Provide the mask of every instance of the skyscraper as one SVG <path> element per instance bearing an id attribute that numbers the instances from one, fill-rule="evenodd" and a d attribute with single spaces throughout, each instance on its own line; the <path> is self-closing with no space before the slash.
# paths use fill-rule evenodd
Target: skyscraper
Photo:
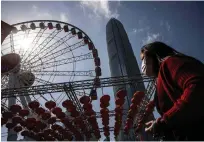
<path id="1" fill-rule="evenodd" d="M 113 77 L 118 76 L 126 76 L 131 77 L 135 76 L 142 77 L 137 75 L 140 74 L 140 69 L 139 69 L 137 61 L 135 57 L 130 43 L 126 32 L 121 22 L 116 19 L 113 18 L 107 23 L 106 28 L 106 37 L 108 52 L 110 69 L 112 78 Z M 140 83 L 135 86 L 126 85 L 124 86 L 117 86 L 113 88 L 114 90 L 114 95 L 121 88 L 125 88 L 127 91 L 128 95 L 124 105 L 124 110 L 128 110 L 131 103 L 131 99 L 133 95 L 136 91 L 145 91 L 145 87 L 143 83 Z M 121 131 L 118 137 L 118 140 L 125 141 L 130 141 L 135 140 L 135 136 L 133 130 L 130 130 L 130 134 L 128 136 L 124 135 L 123 131 Z M 124 115 L 122 120 L 126 120 L 127 116 L 125 115 Z"/>

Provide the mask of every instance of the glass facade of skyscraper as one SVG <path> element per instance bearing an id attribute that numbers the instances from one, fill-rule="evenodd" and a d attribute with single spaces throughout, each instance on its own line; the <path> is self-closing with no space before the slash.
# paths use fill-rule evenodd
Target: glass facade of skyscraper
<path id="1" fill-rule="evenodd" d="M 137 75 L 140 74 L 140 69 L 139 69 L 137 61 L 135 57 L 130 43 L 126 32 L 121 22 L 113 18 L 107 23 L 106 30 L 106 35 L 108 54 L 109 58 L 109 62 L 111 74 L 112 77 L 119 76 L 126 76 L 131 77 L 136 76 L 140 79 L 142 77 Z M 119 89 L 123 88 L 127 90 L 128 95 L 126 99 L 125 103 L 123 107 L 125 110 L 125 112 L 127 112 L 131 103 L 131 99 L 135 91 L 145 91 L 145 88 L 144 83 L 142 83 L 132 86 L 128 85 L 122 86 L 117 86 L 113 88 L 114 90 L 114 95 Z M 121 131 L 118 137 L 118 140 L 125 141 L 130 141 L 135 140 L 135 135 L 133 129 L 131 129 L 129 135 L 124 135 L 123 131 Z M 126 120 L 127 116 L 128 115 L 124 115 L 122 120 Z M 122 126 L 123 127 L 124 125 L 124 121 Z"/>

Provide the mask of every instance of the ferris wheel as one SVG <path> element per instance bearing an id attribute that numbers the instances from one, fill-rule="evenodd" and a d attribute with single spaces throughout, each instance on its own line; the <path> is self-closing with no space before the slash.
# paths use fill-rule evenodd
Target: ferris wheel
<path id="1" fill-rule="evenodd" d="M 94 79 L 93 88 L 92 90 L 73 91 L 75 94 L 75 100 L 77 100 L 79 96 L 88 95 L 95 90 L 96 93 L 97 84 L 101 75 L 100 60 L 97 49 L 95 47 L 92 41 L 87 34 L 77 27 L 68 23 L 50 20 L 36 20 L 32 21 L 23 22 L 12 25 L 12 30 L 2 43 L 1 54 L 1 85 L 2 89 L 28 87 L 49 84 L 53 83 L 68 82 L 90 79 Z M 2 103 L 2 110 L 8 110 L 12 106 L 17 104 L 23 108 L 29 108 L 30 103 L 37 101 L 41 107 L 45 108 L 46 102 L 54 102 L 57 107 L 62 107 L 62 102 L 66 100 L 69 96 L 65 92 L 31 95 L 29 95 L 29 90 L 24 96 L 3 98 L 1 101 Z"/>
<path id="2" fill-rule="evenodd" d="M 97 50 L 88 35 L 80 29 L 73 25 L 66 23 L 58 21 L 44 20 L 38 20 L 34 21 L 29 21 L 16 24 L 12 25 L 14 27 L 12 31 L 2 43 L 1 56 L 2 61 L 1 66 L 1 71 L 2 77 L 1 81 L 2 85 L 1 84 L 2 89 L 9 88 L 13 88 L 26 87 L 46 84 L 53 83 L 69 81 L 85 80 L 86 79 L 97 78 L 101 76 L 100 59 Z M 50 94 L 50 99 L 55 99 L 54 95 Z"/>

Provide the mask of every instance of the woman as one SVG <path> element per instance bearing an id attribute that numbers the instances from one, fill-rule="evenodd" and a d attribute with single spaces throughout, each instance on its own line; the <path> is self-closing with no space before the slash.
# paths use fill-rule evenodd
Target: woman
<path id="1" fill-rule="evenodd" d="M 156 88 L 157 90 L 154 101 L 157 109 L 161 117 L 154 121 L 151 121 L 147 123 L 146 131 L 154 134 L 160 136 L 164 135 L 166 140 L 204 140 L 204 100 L 204 65 L 199 61 L 193 58 L 180 53 L 175 50 L 167 45 L 161 42 L 154 42 L 144 46 L 141 50 L 142 68 L 141 66 L 142 72 L 148 76 L 153 76 L 157 78 L 157 83 Z"/>

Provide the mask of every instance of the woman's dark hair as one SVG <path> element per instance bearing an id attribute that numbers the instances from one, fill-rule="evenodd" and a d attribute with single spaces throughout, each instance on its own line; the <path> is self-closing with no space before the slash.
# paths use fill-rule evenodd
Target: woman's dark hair
<path id="1" fill-rule="evenodd" d="M 157 42 L 154 42 L 144 45 L 141 50 L 141 53 L 145 53 L 143 52 L 146 51 L 146 54 L 151 56 L 156 57 L 160 59 L 162 59 L 168 56 L 172 56 L 177 54 L 182 55 L 184 55 L 180 53 L 174 49 L 162 42 L 155 41 Z"/>
<path id="2" fill-rule="evenodd" d="M 194 58 L 181 53 L 177 51 L 171 47 L 162 42 L 156 41 L 145 45 L 141 48 L 141 53 L 142 53 L 146 52 L 144 53 L 148 56 L 151 56 L 152 57 L 154 61 L 154 65 L 155 73 L 158 73 L 159 71 L 159 61 L 160 61 L 164 58 L 168 56 L 181 56 L 193 59 L 194 60 L 196 60 L 201 63 L 200 61 Z"/>
<path id="3" fill-rule="evenodd" d="M 162 42 L 157 41 L 144 45 L 141 49 L 141 53 L 144 53 L 145 50 L 147 52 L 145 53 L 153 57 L 154 57 L 154 56 L 160 59 L 160 60 L 168 56 L 181 56 L 190 58 L 196 60 L 200 62 L 200 61 L 195 58 L 184 54 L 179 52 L 171 47 Z"/>
<path id="4" fill-rule="evenodd" d="M 172 56 L 176 55 L 185 56 L 185 55 L 178 52 L 174 49 L 162 42 L 156 41 L 151 43 L 150 43 L 143 46 L 141 50 L 141 53 L 144 53 L 144 51 L 146 55 L 151 57 L 153 60 L 154 71 L 155 75 L 158 75 L 159 70 L 160 66 L 160 61 L 166 57 L 168 56 Z"/>

